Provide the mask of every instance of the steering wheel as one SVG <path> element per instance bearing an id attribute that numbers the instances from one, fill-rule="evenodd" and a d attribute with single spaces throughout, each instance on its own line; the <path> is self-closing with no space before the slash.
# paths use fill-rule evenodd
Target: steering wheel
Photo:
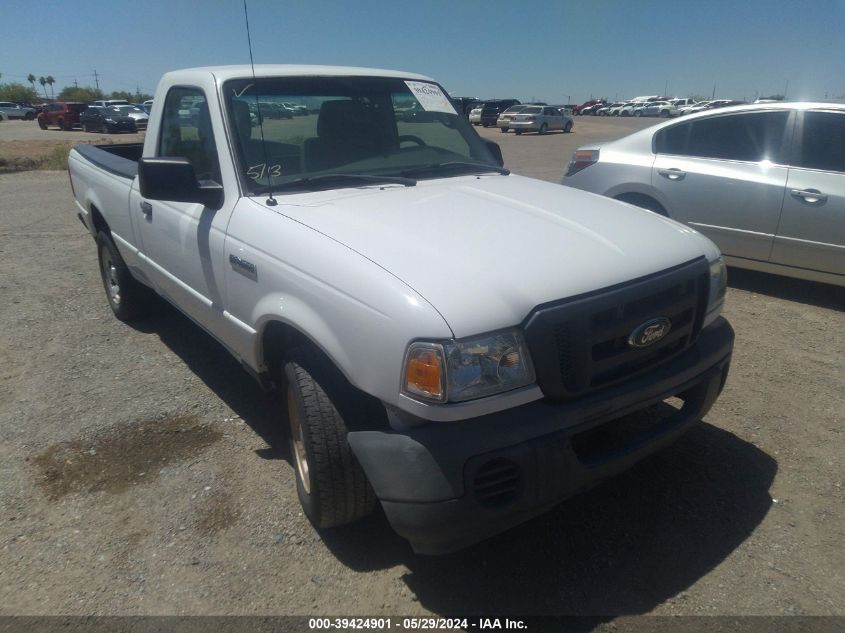
<path id="1" fill-rule="evenodd" d="M 412 142 L 416 144 L 421 147 L 426 147 L 427 145 L 422 139 L 417 136 L 413 135 L 400 135 L 397 140 L 400 145 L 404 142 Z"/>

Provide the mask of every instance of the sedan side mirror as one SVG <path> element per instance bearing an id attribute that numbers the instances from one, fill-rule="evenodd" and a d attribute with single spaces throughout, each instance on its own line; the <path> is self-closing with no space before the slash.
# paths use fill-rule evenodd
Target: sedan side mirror
<path id="1" fill-rule="evenodd" d="M 500 146 L 496 142 L 489 140 L 485 140 L 485 143 L 488 149 L 494 157 L 497 163 L 500 167 L 504 166 L 504 162 L 502 152 Z"/>
<path id="2" fill-rule="evenodd" d="M 181 157 L 157 157 L 153 158 L 141 158 L 138 162 L 139 189 L 142 197 L 153 200 L 199 203 L 213 209 L 219 209 L 223 202 L 223 186 L 213 181 L 198 181 L 193 166 L 188 159 Z"/>

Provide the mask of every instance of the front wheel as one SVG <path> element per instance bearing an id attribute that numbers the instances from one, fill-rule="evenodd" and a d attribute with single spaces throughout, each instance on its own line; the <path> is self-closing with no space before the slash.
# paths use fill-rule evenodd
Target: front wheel
<path id="1" fill-rule="evenodd" d="M 636 111 L 632 114 L 636 117 L 638 117 L 642 116 L 642 113 L 638 111 Z"/>
<path id="2" fill-rule="evenodd" d="M 522 130 L 518 129 L 517 129 L 513 131 L 517 136 L 522 134 Z"/>
<path id="3" fill-rule="evenodd" d="M 668 110 L 664 110 L 660 112 L 660 117 L 663 118 L 668 118 L 670 113 L 669 112 Z"/>
<path id="4" fill-rule="evenodd" d="M 548 127 L 546 123 L 542 123 L 538 131 L 539 136 L 540 135 L 544 135 L 547 131 Z"/>
<path id="5" fill-rule="evenodd" d="M 357 521 L 371 513 L 376 503 L 375 494 L 348 443 L 346 424 L 329 395 L 340 391 L 342 378 L 328 359 L 318 352 L 303 346 L 289 351 L 283 370 L 292 455 L 296 471 L 296 485 L 298 497 L 306 515 L 317 528 L 329 528 Z"/>
<path id="6" fill-rule="evenodd" d="M 38 122 L 38 124 L 41 130 L 47 130 L 48 126 L 47 125 L 43 120 L 39 119 Z"/>
<path id="7" fill-rule="evenodd" d="M 35 114 L 32 112 L 28 112 L 25 117 L 26 120 L 31 121 L 34 119 L 35 119 Z"/>
<path id="8" fill-rule="evenodd" d="M 500 130 L 501 133 L 506 133 L 508 131 L 508 127 L 501 127 Z"/>
<path id="9" fill-rule="evenodd" d="M 570 133 L 573 125 L 571 121 L 570 121 L 565 124 L 564 131 L 566 133 Z"/>

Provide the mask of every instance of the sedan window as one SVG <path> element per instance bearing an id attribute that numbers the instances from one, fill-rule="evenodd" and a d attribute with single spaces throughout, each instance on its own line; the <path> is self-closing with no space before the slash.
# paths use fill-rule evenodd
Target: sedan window
<path id="1" fill-rule="evenodd" d="M 670 127 L 660 131 L 655 140 L 655 150 L 659 153 L 677 154 L 697 157 L 756 162 L 767 160 L 779 163 L 781 146 L 785 127 L 789 115 L 789 111 L 771 111 L 709 117 Z"/>
<path id="2" fill-rule="evenodd" d="M 845 114 L 817 111 L 804 113 L 803 134 L 801 156 L 798 166 L 828 171 L 845 172 Z"/>

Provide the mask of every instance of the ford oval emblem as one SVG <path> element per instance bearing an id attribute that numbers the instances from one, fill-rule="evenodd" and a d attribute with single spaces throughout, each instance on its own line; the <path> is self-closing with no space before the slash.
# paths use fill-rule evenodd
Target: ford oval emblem
<path id="1" fill-rule="evenodd" d="M 662 317 L 658 317 L 650 320 L 640 325 L 632 331 L 628 339 L 628 343 L 631 347 L 640 348 L 647 347 L 663 339 L 669 332 L 671 328 L 671 322 L 668 318 Z"/>

